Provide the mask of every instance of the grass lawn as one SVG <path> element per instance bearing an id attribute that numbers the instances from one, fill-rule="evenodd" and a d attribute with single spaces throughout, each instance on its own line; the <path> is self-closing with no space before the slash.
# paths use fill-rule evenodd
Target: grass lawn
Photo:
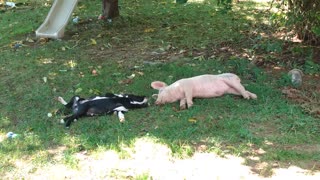
<path id="1" fill-rule="evenodd" d="M 320 84 L 319 47 L 283 39 L 283 26 L 273 24 L 277 19 L 278 14 L 269 9 L 268 1 L 253 1 L 245 0 L 233 5 L 232 10 L 227 10 L 212 0 L 189 0 L 187 4 L 177 4 L 172 0 L 134 0 L 120 1 L 120 17 L 109 23 L 98 20 L 101 9 L 101 0 L 79 1 L 72 17 L 80 17 L 79 24 L 69 22 L 63 40 L 36 39 L 35 31 L 44 20 L 51 6 L 52 1 L 15 0 L 17 7 L 6 9 L 0 4 L 0 160 L 0 173 L 4 179 L 31 179 L 35 178 L 58 179 L 66 178 L 77 179 L 87 177 L 98 179 L 157 179 L 174 178 L 178 179 L 203 178 L 252 178 L 300 176 L 320 177 Z M 170 84 L 182 78 L 203 74 L 218 74 L 224 72 L 232 72 L 240 76 L 246 89 L 258 95 L 258 100 L 248 100 L 232 95 L 209 99 L 195 99 L 193 107 L 187 110 L 179 111 L 179 102 L 156 107 L 151 96 L 157 92 L 150 87 L 151 81 L 160 80 Z M 68 129 L 58 122 L 66 115 L 60 110 L 64 108 L 55 98 L 61 96 L 68 100 L 75 94 L 85 97 L 107 93 L 129 93 L 148 96 L 150 103 L 149 108 L 133 110 L 125 114 L 126 122 L 120 123 L 116 115 L 82 118 Z M 300 68 L 304 73 L 302 86 L 294 87 L 286 73 L 293 68 Z M 12 139 L 5 137 L 8 132 L 18 133 L 17 137 Z"/>

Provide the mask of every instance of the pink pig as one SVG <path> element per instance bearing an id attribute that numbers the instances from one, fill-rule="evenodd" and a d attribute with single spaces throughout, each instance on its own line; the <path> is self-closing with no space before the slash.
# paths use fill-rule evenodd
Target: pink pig
<path id="1" fill-rule="evenodd" d="M 231 73 L 223 73 L 225 74 L 213 75 L 207 74 L 179 80 L 168 86 L 163 82 L 159 81 L 155 81 L 151 83 L 151 88 L 159 90 L 159 94 L 155 103 L 158 105 L 168 103 L 172 103 L 180 100 L 180 109 L 190 108 L 193 104 L 193 98 L 208 98 L 217 97 L 221 96 L 225 94 L 231 94 L 240 95 L 247 99 L 256 99 L 257 95 L 245 90 L 245 89 L 240 82 L 240 78 L 236 75 Z"/>

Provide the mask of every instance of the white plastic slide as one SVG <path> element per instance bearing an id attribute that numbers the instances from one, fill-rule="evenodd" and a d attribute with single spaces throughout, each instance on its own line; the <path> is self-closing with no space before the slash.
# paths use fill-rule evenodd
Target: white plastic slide
<path id="1" fill-rule="evenodd" d="M 36 30 L 36 35 L 37 37 L 48 38 L 59 39 L 63 37 L 64 35 L 65 28 L 71 16 L 73 11 L 77 4 L 78 0 L 55 0 L 45 20 L 41 26 Z"/>

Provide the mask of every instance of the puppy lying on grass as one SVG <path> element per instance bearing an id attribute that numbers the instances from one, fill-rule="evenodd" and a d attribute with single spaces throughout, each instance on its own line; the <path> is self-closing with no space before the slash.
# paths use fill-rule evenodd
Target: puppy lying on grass
<path id="1" fill-rule="evenodd" d="M 155 81 L 151 83 L 151 87 L 159 91 L 156 102 L 154 102 L 158 105 L 168 103 L 172 103 L 180 100 L 180 109 L 184 109 L 189 108 L 193 105 L 193 98 L 207 98 L 218 97 L 227 94 L 241 95 L 246 99 L 256 99 L 257 95 L 250 92 L 246 90 L 240 82 L 240 78 L 236 75 L 231 73 L 223 73 L 225 74 L 213 75 L 207 74 L 179 80 L 168 86 L 166 83 L 159 81 Z"/>
<path id="2" fill-rule="evenodd" d="M 90 116 L 103 115 L 108 114 L 117 113 L 120 122 L 124 122 L 125 118 L 123 113 L 128 111 L 128 109 L 148 107 L 148 102 L 147 104 L 148 99 L 144 96 L 138 96 L 130 94 L 119 94 L 121 95 L 108 93 L 104 96 L 95 96 L 87 99 L 81 98 L 77 96 L 72 97 L 68 104 L 61 96 L 56 99 L 63 104 L 67 108 L 72 109 L 72 114 L 61 120 L 61 123 L 65 123 L 65 127 L 69 128 L 72 122 L 83 116 Z"/>

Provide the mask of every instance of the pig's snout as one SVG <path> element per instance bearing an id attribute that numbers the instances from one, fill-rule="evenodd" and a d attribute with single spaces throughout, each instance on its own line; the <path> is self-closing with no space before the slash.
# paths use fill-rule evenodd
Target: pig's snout
<path id="1" fill-rule="evenodd" d="M 155 103 L 156 105 L 160 105 L 161 104 L 161 100 L 160 102 L 158 94 L 154 94 L 153 93 L 152 98 L 156 100 Z"/>
<path id="2" fill-rule="evenodd" d="M 158 98 L 155 102 L 156 105 L 162 105 L 166 103 L 167 102 L 162 100 L 164 99 L 160 99 Z"/>
<path id="3" fill-rule="evenodd" d="M 160 100 L 159 102 L 158 100 L 154 103 L 157 105 L 161 105 L 162 104 Z"/>

